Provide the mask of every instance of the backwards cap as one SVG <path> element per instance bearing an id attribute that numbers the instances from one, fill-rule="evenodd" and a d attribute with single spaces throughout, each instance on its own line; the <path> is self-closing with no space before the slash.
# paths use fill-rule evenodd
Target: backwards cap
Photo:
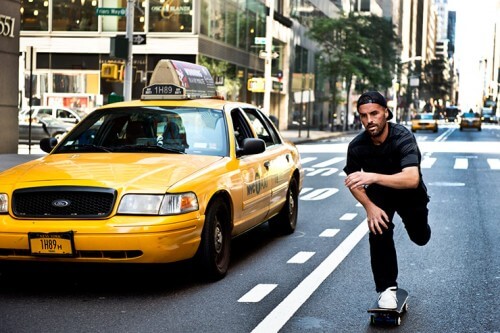
<path id="1" fill-rule="evenodd" d="M 387 120 L 389 120 L 393 118 L 393 114 L 391 110 L 387 107 L 387 103 L 386 100 L 379 92 L 375 91 L 370 91 L 363 93 L 359 98 L 357 102 L 357 109 L 359 109 L 359 106 L 366 104 L 373 103 L 377 104 L 387 109 L 389 113 Z"/>

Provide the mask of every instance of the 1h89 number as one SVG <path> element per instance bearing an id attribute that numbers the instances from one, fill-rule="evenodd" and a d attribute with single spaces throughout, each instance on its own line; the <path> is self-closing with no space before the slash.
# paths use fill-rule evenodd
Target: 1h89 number
<path id="1" fill-rule="evenodd" d="M 8 37 L 14 38 L 14 34 L 15 18 L 0 14 L 0 35 L 2 35 Z"/>

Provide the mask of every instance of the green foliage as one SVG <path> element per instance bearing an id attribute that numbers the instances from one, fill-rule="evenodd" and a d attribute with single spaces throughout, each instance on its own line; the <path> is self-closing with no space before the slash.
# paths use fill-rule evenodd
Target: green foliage
<path id="1" fill-rule="evenodd" d="M 318 18 L 309 31 L 309 36 L 319 44 L 321 51 L 319 57 L 319 66 L 322 76 L 330 78 L 331 93 L 333 103 L 336 107 L 337 86 L 335 82 L 347 82 L 349 94 L 351 80 L 355 76 L 357 87 L 363 90 L 369 89 L 384 90 L 391 86 L 397 60 L 396 52 L 399 42 L 394 32 L 391 22 L 383 18 L 373 16 L 357 15 L 356 13 L 334 19 L 330 18 Z"/>

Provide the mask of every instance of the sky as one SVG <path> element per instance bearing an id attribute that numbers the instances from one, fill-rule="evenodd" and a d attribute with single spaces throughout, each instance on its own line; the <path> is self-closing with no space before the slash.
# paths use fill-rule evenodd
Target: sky
<path id="1" fill-rule="evenodd" d="M 482 93 L 484 85 L 484 63 L 480 60 L 485 59 L 486 55 L 491 55 L 493 48 L 493 30 L 495 19 L 495 15 L 499 15 L 497 7 L 500 0 L 449 0 L 449 10 L 455 10 L 457 14 L 456 39 L 455 57 L 460 74 L 459 89 L 459 104 L 463 109 L 476 108 L 480 107 Z"/>

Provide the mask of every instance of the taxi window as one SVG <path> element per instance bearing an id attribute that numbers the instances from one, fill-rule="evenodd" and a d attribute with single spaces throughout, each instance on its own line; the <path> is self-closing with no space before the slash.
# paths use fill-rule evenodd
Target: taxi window
<path id="1" fill-rule="evenodd" d="M 65 137 L 62 143 L 54 153 L 75 152 L 152 152 L 179 153 L 203 155 L 227 156 L 228 152 L 226 123 L 222 111 L 205 108 L 145 107 L 102 109 L 92 113 L 83 119 L 75 129 Z"/>
<path id="2" fill-rule="evenodd" d="M 250 121 L 255 132 L 258 138 L 263 139 L 267 147 L 277 144 L 281 143 L 280 137 L 276 132 L 274 128 L 271 124 L 268 118 L 264 116 L 261 112 L 256 109 L 248 108 L 243 109 L 243 110 Z"/>

